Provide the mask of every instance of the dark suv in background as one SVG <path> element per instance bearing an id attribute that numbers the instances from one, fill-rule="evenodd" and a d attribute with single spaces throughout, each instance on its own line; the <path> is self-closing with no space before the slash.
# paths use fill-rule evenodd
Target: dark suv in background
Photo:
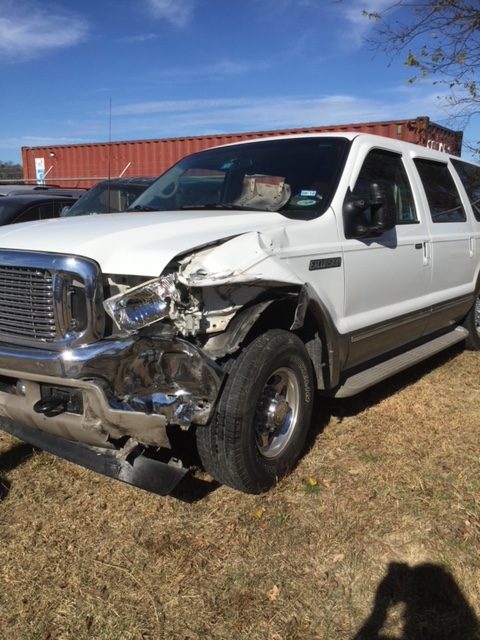
<path id="1" fill-rule="evenodd" d="M 26 191 L 23 195 L 10 195 L 0 197 L 0 225 L 15 223 L 41 220 L 51 218 L 59 217 L 65 207 L 69 207 L 76 202 L 76 198 L 72 196 L 56 195 L 51 195 L 44 192 L 41 194 Z"/>
<path id="2" fill-rule="evenodd" d="M 136 177 L 118 178 L 102 181 L 88 191 L 72 206 L 67 210 L 61 213 L 63 217 L 123 212 L 153 183 L 156 177 L 142 177 Z"/>

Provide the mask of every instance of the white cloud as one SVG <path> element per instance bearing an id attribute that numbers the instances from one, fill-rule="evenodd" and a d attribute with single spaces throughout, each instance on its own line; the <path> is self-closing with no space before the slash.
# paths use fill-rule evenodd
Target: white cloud
<path id="1" fill-rule="evenodd" d="M 435 122 L 444 126 L 453 126 L 448 117 L 441 100 L 442 96 L 431 85 L 422 90 L 405 85 L 387 87 L 380 93 L 373 94 L 367 98 L 345 94 L 319 96 L 273 96 L 269 98 L 247 97 L 210 99 L 202 98 L 179 100 L 140 102 L 122 105 L 112 110 L 113 140 L 119 140 L 203 135 L 219 133 L 270 130 L 409 119 L 426 114 Z M 0 158 L 14 159 L 10 150 L 17 150 L 22 146 L 37 146 L 92 142 L 105 138 L 104 120 L 75 121 L 64 127 L 73 135 L 58 137 L 58 129 L 49 136 L 45 130 L 39 135 L 0 137 Z M 478 131 L 472 130 L 469 135 L 473 139 L 478 140 Z"/>
<path id="2" fill-rule="evenodd" d="M 146 4 L 150 11 L 155 17 L 166 20 L 168 22 L 173 26 L 179 28 L 185 27 L 189 22 L 193 14 L 196 2 L 196 0 L 146 0 Z"/>
<path id="3" fill-rule="evenodd" d="M 122 115 L 126 116 L 133 115 L 142 115 L 160 113 L 169 113 L 190 112 L 199 110 L 220 109 L 229 109 L 233 107 L 244 106 L 251 104 L 251 99 L 247 98 L 219 99 L 206 99 L 200 98 L 198 99 L 159 101 L 153 101 L 134 103 L 112 108 L 112 115 Z"/>
<path id="4" fill-rule="evenodd" d="M 143 33 L 145 34 L 140 34 L 127 36 L 121 40 L 124 42 L 133 43 L 140 43 L 152 40 L 158 38 L 158 34 L 150 33 Z"/>
<path id="5" fill-rule="evenodd" d="M 348 32 L 348 41 L 350 45 L 357 47 L 363 44 L 368 32 L 372 30 L 376 24 L 374 20 L 370 20 L 363 12 L 376 13 L 395 7 L 393 0 L 351 0 L 337 5 L 341 15 L 349 23 Z"/>
<path id="6" fill-rule="evenodd" d="M 162 70 L 156 70 L 149 76 L 154 78 L 156 83 L 159 79 L 163 82 L 167 82 L 171 85 L 189 83 L 193 80 L 222 80 L 252 72 L 256 72 L 268 70 L 272 64 L 266 61 L 250 62 L 244 62 L 226 59 L 210 64 L 195 66 L 193 65 L 181 67 L 169 66 Z"/>
<path id="7" fill-rule="evenodd" d="M 412 118 L 426 113 L 434 120 L 445 120 L 445 113 L 437 94 L 429 89 L 423 92 L 417 90 L 405 91 L 401 99 L 391 90 L 370 98 L 363 98 L 352 95 L 335 95 L 318 97 L 306 96 L 295 97 L 275 96 L 268 98 L 249 97 L 210 99 L 200 98 L 196 99 L 142 102 L 123 105 L 113 109 L 115 135 L 122 135 L 146 137 L 174 137 L 180 135 L 200 135 L 208 133 L 233 132 L 316 126 Z"/>
<path id="8" fill-rule="evenodd" d="M 38 3 L 21 1 L 14 3 L 9 0 L 0 0 L 0 56 L 6 59 L 24 59 L 51 50 L 69 47 L 77 44 L 85 38 L 88 31 L 88 26 L 85 20 L 77 15 L 69 12 L 61 12 L 50 7 L 46 9 Z"/>
<path id="9" fill-rule="evenodd" d="M 13 149 L 18 150 L 22 147 L 39 146 L 55 146 L 69 144 L 83 143 L 89 141 L 85 138 L 63 136 L 61 137 L 53 135 L 51 136 L 25 135 L 22 136 L 18 136 L 0 137 L 0 149 Z"/>

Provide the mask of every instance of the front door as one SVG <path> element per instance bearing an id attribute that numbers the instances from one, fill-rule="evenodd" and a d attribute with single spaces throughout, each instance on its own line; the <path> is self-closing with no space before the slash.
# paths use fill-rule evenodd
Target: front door
<path id="1" fill-rule="evenodd" d="M 370 201 L 373 184 L 381 184 L 384 189 L 390 192 L 390 199 L 396 210 L 396 227 L 377 236 L 343 240 L 345 273 L 345 298 L 344 331 L 349 334 L 350 342 L 348 365 L 353 366 L 420 337 L 423 333 L 429 311 L 428 296 L 432 274 L 428 227 L 416 204 L 406 167 L 401 154 L 383 149 L 369 149 L 365 157 L 351 195 L 353 199 Z M 365 215 L 367 225 L 371 211 L 366 208 Z"/>

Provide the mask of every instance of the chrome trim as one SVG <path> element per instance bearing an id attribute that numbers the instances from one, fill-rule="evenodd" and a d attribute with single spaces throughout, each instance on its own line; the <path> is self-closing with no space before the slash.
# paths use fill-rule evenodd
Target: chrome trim
<path id="1" fill-rule="evenodd" d="M 351 334 L 351 344 L 360 341 L 400 327 L 410 323 L 419 321 L 436 313 L 456 307 L 470 302 L 472 298 L 468 294 L 457 298 L 432 305 L 432 306 L 419 311 L 415 311 L 397 318 L 385 321 L 364 329 L 357 330 Z"/>
<path id="2" fill-rule="evenodd" d="M 210 418 L 224 377 L 224 370 L 192 344 L 184 340 L 134 336 L 124 339 L 113 339 L 58 352 L 21 347 L 0 343 L 0 375 L 16 378 L 22 385 L 30 382 L 81 389 L 84 393 L 85 407 L 83 418 L 94 428 L 115 437 L 131 434 L 144 444 L 157 444 L 159 427 L 172 424 L 188 427 L 191 423 L 206 424 Z M 2 393 L 0 397 L 0 410 L 14 403 Z M 63 416 L 47 419 L 61 423 Z M 33 402 L 27 409 L 33 414 Z"/>
<path id="3" fill-rule="evenodd" d="M 351 335 L 351 342 L 354 343 L 380 334 L 409 324 L 413 322 L 417 322 L 431 315 L 431 308 L 420 312 L 415 312 L 406 316 L 404 316 L 400 319 L 390 320 L 367 329 L 363 329 L 356 332 Z"/>
<path id="4" fill-rule="evenodd" d="M 52 278 L 52 307 L 55 323 L 50 337 L 38 338 L 12 334 L 7 331 L 0 331 L 0 340 L 6 340 L 10 343 L 30 346 L 42 349 L 63 349 L 67 346 L 71 347 L 100 339 L 104 332 L 105 317 L 102 305 L 103 299 L 103 288 L 100 268 L 96 262 L 86 257 L 64 254 L 0 249 L 0 266 L 11 268 L 39 269 L 50 273 Z M 71 327 L 71 291 L 75 288 L 84 290 L 85 326 L 78 330 Z M 2 300 L 0 295 L 0 305 Z"/>

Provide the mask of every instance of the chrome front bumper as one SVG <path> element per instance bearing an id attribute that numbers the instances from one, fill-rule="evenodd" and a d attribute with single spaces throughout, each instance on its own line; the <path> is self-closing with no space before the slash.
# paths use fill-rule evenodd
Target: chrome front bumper
<path id="1" fill-rule="evenodd" d="M 63 438 L 101 447 L 112 447 L 111 440 L 127 436 L 138 443 L 159 447 L 170 446 L 165 427 L 171 424 L 187 428 L 191 423 L 206 424 L 210 418 L 218 395 L 224 374 L 222 369 L 192 344 L 180 339 L 134 336 L 123 339 L 113 339 L 61 351 L 26 348 L 0 343 L 0 415 L 14 422 L 38 429 Z M 45 390 L 51 393 L 53 388 L 68 394 L 69 390 L 82 397 L 82 410 L 75 412 L 65 411 L 59 415 L 50 417 L 33 409 L 44 398 Z"/>

